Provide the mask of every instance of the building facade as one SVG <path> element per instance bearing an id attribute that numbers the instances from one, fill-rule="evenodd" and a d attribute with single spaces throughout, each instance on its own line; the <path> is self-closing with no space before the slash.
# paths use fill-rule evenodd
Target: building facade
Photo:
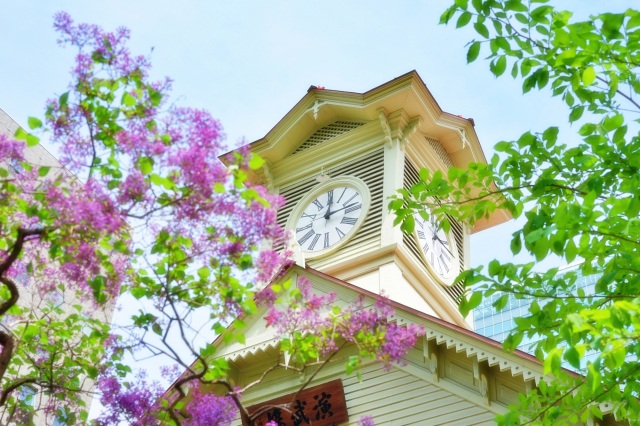
<path id="1" fill-rule="evenodd" d="M 357 348 L 349 344 L 338 352 L 331 363 L 313 375 L 308 396 L 297 393 L 306 375 L 283 367 L 263 376 L 266 370 L 283 359 L 279 336 L 266 321 L 266 306 L 243 320 L 244 343 L 232 342 L 224 337 L 237 331 L 233 325 L 214 342 L 217 357 L 223 357 L 230 366 L 229 379 L 234 387 L 252 386 L 241 396 L 244 405 L 257 416 L 261 411 L 266 417 L 255 424 L 277 418 L 278 425 L 325 424 L 355 425 L 362 414 L 371 416 L 377 425 L 488 425 L 523 393 L 533 391 L 545 378 L 539 361 L 524 352 L 504 353 L 499 343 L 473 332 L 471 320 L 460 315 L 457 301 L 463 289 L 452 279 L 469 264 L 469 235 L 511 219 L 501 210 L 473 225 L 454 223 L 447 234 L 435 223 L 416 217 L 416 230 L 411 234 L 402 233 L 386 207 L 390 196 L 416 182 L 421 168 L 445 172 L 451 165 L 464 169 L 470 162 L 486 162 L 471 119 L 443 112 L 416 72 L 410 72 L 363 93 L 327 90 L 313 86 L 267 135 L 249 146 L 266 161 L 249 179 L 285 197 L 287 204 L 279 210 L 278 221 L 292 236 L 290 247 L 296 262 L 270 284 L 297 283 L 301 277 L 310 282 L 316 295 L 336 294 L 338 306 L 348 306 L 363 297 L 369 307 L 384 293 L 395 310 L 393 322 L 423 326 L 426 333 L 406 355 L 406 363 L 387 370 L 373 362 L 363 365 L 360 378 L 345 374 L 344 364 Z M 335 422 L 322 418 L 317 401 L 327 394 L 340 395 L 340 416 Z M 303 416 L 282 416 L 282 405 L 308 409 Z M 172 388 L 168 389 L 167 398 L 172 399 Z M 233 425 L 243 424 L 238 418 Z"/>

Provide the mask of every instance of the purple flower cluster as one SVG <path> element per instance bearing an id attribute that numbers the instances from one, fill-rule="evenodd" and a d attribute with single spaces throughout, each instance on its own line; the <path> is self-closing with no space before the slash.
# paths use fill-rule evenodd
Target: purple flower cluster
<path id="1" fill-rule="evenodd" d="M 59 35 L 58 42 L 61 46 L 71 45 L 78 47 L 80 51 L 72 74 L 80 81 L 87 79 L 91 75 L 92 67 L 97 60 L 101 63 L 105 63 L 112 67 L 117 72 L 126 74 L 139 70 L 145 70 L 149 68 L 148 58 L 142 56 L 132 57 L 125 45 L 130 36 L 130 31 L 124 27 L 120 27 L 114 32 L 105 32 L 100 26 L 83 23 L 75 25 L 70 15 L 65 12 L 59 12 L 54 17 L 54 28 Z"/>
<path id="2" fill-rule="evenodd" d="M 383 362 L 387 369 L 393 362 L 400 363 L 405 363 L 404 357 L 410 348 L 415 345 L 419 336 L 424 335 L 424 327 L 413 324 L 402 326 L 391 320 L 395 313 L 385 298 L 378 299 L 372 307 L 366 307 L 366 300 L 362 296 L 356 303 L 347 308 L 339 319 L 337 326 L 341 337 L 356 344 L 366 352 L 374 355 L 377 360 Z"/>
<path id="3" fill-rule="evenodd" d="M 237 408 L 233 400 L 228 396 L 217 396 L 213 393 L 203 393 L 197 388 L 190 391 L 189 395 L 192 399 L 185 409 L 189 417 L 182 423 L 186 426 L 228 426 L 237 417 Z"/>
<path id="4" fill-rule="evenodd" d="M 363 416 L 359 418 L 357 424 L 359 426 L 375 426 L 375 424 L 371 416 Z"/>
<path id="5" fill-rule="evenodd" d="M 326 355 L 338 349 L 338 341 L 353 342 L 360 350 L 361 356 L 371 356 L 388 367 L 394 362 L 399 363 L 405 362 L 403 358 L 416 343 L 418 337 L 424 334 L 423 327 L 413 324 L 399 325 L 392 319 L 394 312 L 386 299 L 382 297 L 374 302 L 370 307 L 364 295 L 353 304 L 342 310 L 332 306 L 336 299 L 335 294 L 318 295 L 313 293 L 311 284 L 305 277 L 298 277 L 297 290 L 292 293 L 296 296 L 283 307 L 277 303 L 276 295 L 271 289 L 267 289 L 260 295 L 259 302 L 266 303 L 269 308 L 266 316 L 267 326 L 274 326 L 283 339 L 287 351 L 303 360 L 308 360 L 307 356 L 298 352 L 303 348 L 311 347 L 318 350 L 322 355 Z"/>
<path id="6" fill-rule="evenodd" d="M 311 330 L 322 330 L 331 326 L 331 319 L 322 313 L 336 300 L 336 295 L 332 293 L 320 296 L 313 293 L 311 284 L 305 277 L 300 277 L 298 280 L 299 297 L 295 298 L 283 306 L 275 303 L 276 299 L 273 298 L 273 294 L 270 290 L 266 290 L 261 297 L 265 302 L 269 304 L 269 308 L 266 318 L 267 326 L 273 326 L 282 335 L 291 335 L 298 332 L 308 332 Z"/>
<path id="7" fill-rule="evenodd" d="M 98 379 L 97 387 L 101 394 L 100 401 L 105 409 L 96 422 L 102 426 L 119 425 L 123 420 L 129 424 L 139 426 L 152 426 L 158 424 L 153 413 L 154 404 L 163 393 L 163 389 L 158 382 L 148 382 L 146 372 L 142 371 L 136 375 L 135 381 L 124 385 L 113 375 L 108 372 Z"/>
<path id="8" fill-rule="evenodd" d="M 80 177 L 87 177 L 83 191 L 70 184 L 52 186 L 47 196 L 58 216 L 60 229 L 64 224 L 76 231 L 92 230 L 89 235 L 117 235 L 125 232 L 124 218 L 145 223 L 145 240 L 164 234 L 190 242 L 182 246 L 191 262 L 221 268 L 242 266 L 242 280 L 248 282 L 267 281 L 282 263 L 284 257 L 269 249 L 262 249 L 264 240 L 276 240 L 282 232 L 276 221 L 276 210 L 283 203 L 280 197 L 271 195 L 262 187 L 247 186 L 245 180 L 250 154 L 246 148 L 228 157 L 233 166 L 227 169 L 217 157 L 227 149 L 221 124 L 206 111 L 172 106 L 166 108 L 171 81 L 145 82 L 151 64 L 146 58 L 132 55 L 126 46 L 130 32 L 121 28 L 111 34 L 94 25 L 75 24 L 68 14 L 60 13 L 54 18 L 60 44 L 77 47 L 79 51 L 68 96 L 49 101 L 47 123 L 53 131 L 52 142 L 61 144 L 63 163 Z M 83 245 L 72 248 L 78 256 L 79 264 L 64 267 L 78 279 L 90 277 L 98 255 Z M 232 292 L 218 291 L 231 296 L 220 304 L 234 313 L 239 313 Z M 98 111 L 111 110 L 112 119 L 102 122 Z M 246 253 L 251 253 L 252 268 L 247 269 Z M 61 187 L 73 189 L 63 196 Z M 117 270 L 113 276 L 123 279 Z M 89 244 L 96 239 L 85 239 Z"/>
<path id="9" fill-rule="evenodd" d="M 7 163 L 11 164 L 12 162 L 19 161 L 23 161 L 23 153 L 25 146 L 24 142 L 20 141 L 16 141 L 10 138 L 3 134 L 0 134 L 0 163 Z"/>

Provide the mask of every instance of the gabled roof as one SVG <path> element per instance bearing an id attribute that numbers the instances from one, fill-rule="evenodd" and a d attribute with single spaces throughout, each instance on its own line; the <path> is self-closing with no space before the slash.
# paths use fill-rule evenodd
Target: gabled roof
<path id="1" fill-rule="evenodd" d="M 395 314 L 391 319 L 401 324 L 418 324 L 424 327 L 425 335 L 422 341 L 422 350 L 416 346 L 407 357 L 411 362 L 406 365 L 399 365 L 398 369 L 430 383 L 441 383 L 435 371 L 439 371 L 437 349 L 447 347 L 446 356 L 450 357 L 454 355 L 471 361 L 474 369 L 468 373 L 473 375 L 479 386 L 474 392 L 480 393 L 468 400 L 485 407 L 490 407 L 497 412 L 488 393 L 487 381 L 492 375 L 503 384 L 508 380 L 519 384 L 521 391 L 530 390 L 542 380 L 551 379 L 543 374 L 543 368 L 539 360 L 527 353 L 518 350 L 507 354 L 500 343 L 453 324 L 395 302 L 386 300 L 394 308 Z M 224 358 L 232 363 L 236 371 L 255 370 L 256 366 L 265 365 L 263 361 L 277 359 L 280 355 L 278 336 L 272 328 L 267 328 L 264 317 L 266 313 L 266 307 L 253 314 L 243 318 L 246 343 L 242 345 L 236 342 L 225 343 L 225 334 L 237 331 L 233 325 L 215 339 L 216 357 Z M 294 264 L 283 268 L 271 285 L 286 280 L 297 274 L 308 278 L 316 292 L 330 291 L 336 293 L 338 297 L 337 304 L 341 301 L 348 303 L 364 295 L 367 302 L 373 303 L 381 298 L 379 295 L 308 267 L 303 268 Z M 453 386 L 465 395 L 469 396 L 469 389 L 460 384 L 445 380 L 440 386 L 454 392 Z M 257 401 L 255 395 L 249 398 L 251 403 L 259 402 L 260 398 L 269 399 L 264 395 L 279 394 L 278 389 L 259 394 Z M 606 412 L 610 412 L 610 404 L 603 403 L 600 408 Z M 172 386 L 165 393 L 165 398 L 170 398 Z M 416 353 L 419 358 L 422 368 L 416 363 Z M 328 376 L 337 375 L 335 367 Z M 434 377 L 425 376 L 430 370 Z M 484 361 L 491 369 L 484 368 Z M 565 370 L 570 374 L 578 376 L 578 374 Z"/>
<path id="2" fill-rule="evenodd" d="M 543 378 L 541 362 L 533 356 L 520 350 L 505 354 L 501 343 L 441 319 L 419 311 L 391 300 L 385 299 L 395 310 L 394 319 L 404 324 L 419 324 L 425 328 L 425 341 L 434 341 L 458 352 L 465 352 L 467 357 L 475 357 L 479 362 L 486 361 L 491 366 L 498 366 L 501 371 L 509 370 L 512 376 L 522 375 L 524 382 L 534 380 L 536 384 Z M 266 313 L 266 307 L 254 314 L 242 319 L 246 326 L 243 330 L 246 341 L 245 345 L 236 343 L 224 344 L 224 333 L 214 341 L 217 355 L 241 365 L 245 362 L 249 363 L 261 354 L 272 354 L 278 352 L 279 340 L 274 328 L 267 328 L 263 318 Z M 302 268 L 294 264 L 287 267 L 275 282 L 279 282 L 296 273 L 308 277 L 316 290 L 335 292 L 343 302 L 355 301 L 361 294 L 371 301 L 383 299 L 379 295 L 311 268 Z M 231 325 L 227 332 L 235 331 Z"/>
<path id="3" fill-rule="evenodd" d="M 445 112 L 440 107 L 415 69 L 363 93 L 323 89 L 312 86 L 302 98 L 264 137 L 249 144 L 252 150 L 272 162 L 278 161 L 293 151 L 298 144 L 320 126 L 330 123 L 339 118 L 348 117 L 353 120 L 371 121 L 378 120 L 380 110 L 390 113 L 402 109 L 410 117 L 422 117 L 417 130 L 439 140 L 450 155 L 467 148 L 467 156 L 453 163 L 460 168 L 470 161 L 487 162 L 475 132 L 473 120 Z"/>

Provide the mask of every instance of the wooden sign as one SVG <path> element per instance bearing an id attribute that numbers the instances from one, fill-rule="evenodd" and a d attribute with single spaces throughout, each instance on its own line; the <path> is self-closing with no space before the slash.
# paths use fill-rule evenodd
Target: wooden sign
<path id="1" fill-rule="evenodd" d="M 270 421 L 275 421 L 278 426 L 301 426 L 305 425 L 322 426 L 331 426 L 348 421 L 348 416 L 342 381 L 339 379 L 310 388 L 305 389 L 298 394 L 294 402 L 295 393 L 280 397 L 249 407 L 248 411 L 250 415 L 260 412 L 262 413 L 255 420 L 255 425 L 264 426 Z M 243 426 L 249 426 L 245 422 Z"/>

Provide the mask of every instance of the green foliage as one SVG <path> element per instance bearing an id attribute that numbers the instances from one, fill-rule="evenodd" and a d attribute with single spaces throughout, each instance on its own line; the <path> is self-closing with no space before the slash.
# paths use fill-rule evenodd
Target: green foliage
<path id="1" fill-rule="evenodd" d="M 467 170 L 451 169 L 446 177 L 421 170 L 421 181 L 408 191 L 401 191 L 390 204 L 403 228 L 413 213 L 427 204 L 438 217 L 451 217 L 472 224 L 497 210 L 505 210 L 515 218 L 521 218 L 523 225 L 511 238 L 511 251 L 516 255 L 524 250 L 536 261 L 523 265 L 493 261 L 485 273 L 480 269 L 465 272 L 461 277 L 471 289 L 459 307 L 464 315 L 480 303 L 480 299 L 502 291 L 503 295 L 493 305 L 498 311 L 504 308 L 510 295 L 534 300 L 526 317 L 516 319 L 516 328 L 504 344 L 511 350 L 525 337 L 541 339 L 534 352 L 552 378 L 542 383 L 497 420 L 503 424 L 521 424 L 525 417 L 531 424 L 567 424 L 602 418 L 607 413 L 632 424 L 640 424 L 640 369 L 637 360 L 640 355 L 640 221 L 640 138 L 637 117 L 640 107 L 636 100 L 640 89 L 637 67 L 640 62 L 640 12 L 630 9 L 620 13 L 604 13 L 579 22 L 572 19 L 572 12 L 555 10 L 546 0 L 476 0 L 456 2 L 441 15 L 441 23 L 454 22 L 456 27 L 473 26 L 479 38 L 470 41 L 466 59 L 471 63 L 484 54 L 495 77 L 508 73 L 521 80 L 523 93 L 542 88 L 565 101 L 568 122 L 584 121 L 577 131 L 578 143 L 565 142 L 557 127 L 524 134 L 516 140 L 497 143 L 490 165 L 471 164 Z M 559 275 L 555 269 L 535 273 L 535 263 L 554 255 L 568 262 L 582 261 L 575 271 Z M 600 273 L 593 295 L 575 290 L 578 277 Z M 578 377 L 561 368 L 564 361 L 580 372 Z"/>

